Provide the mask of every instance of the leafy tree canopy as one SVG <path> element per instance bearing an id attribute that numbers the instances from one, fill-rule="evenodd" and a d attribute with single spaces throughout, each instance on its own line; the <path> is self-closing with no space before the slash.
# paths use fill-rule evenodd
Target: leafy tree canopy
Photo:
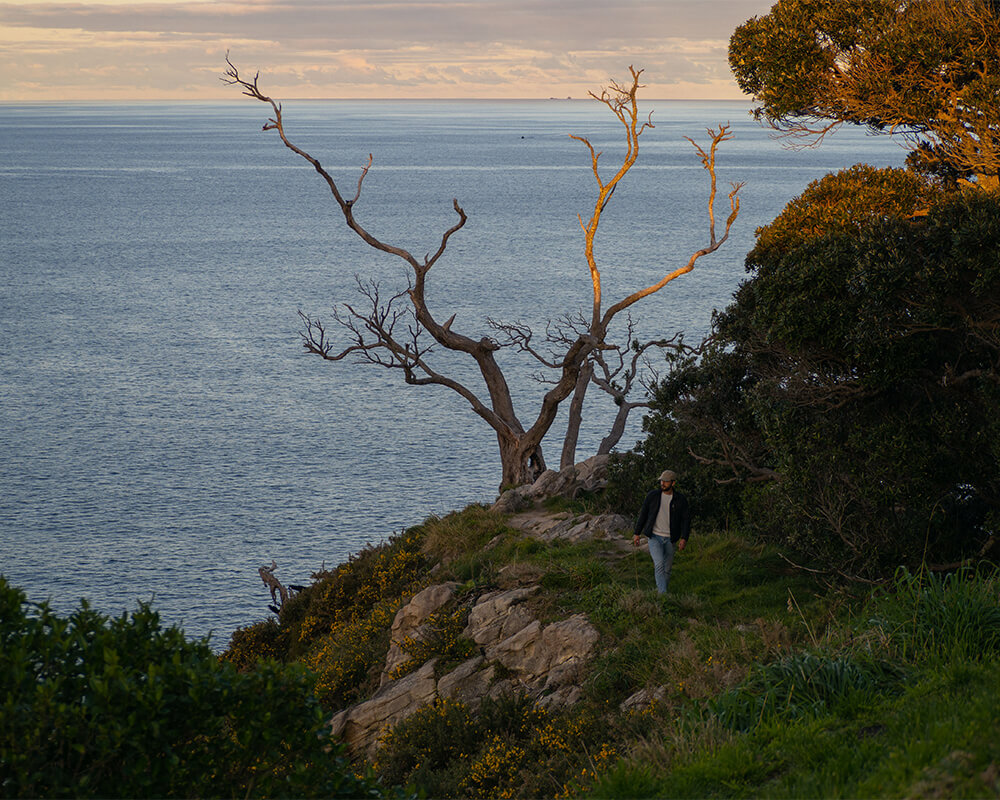
<path id="1" fill-rule="evenodd" d="M 951 192 L 914 172 L 858 166 L 813 183 L 769 225 L 762 228 L 746 263 L 752 275 L 736 293 L 734 303 L 716 318 L 713 333 L 698 359 L 682 360 L 658 389 L 655 414 L 647 420 L 648 438 L 622 471 L 645 470 L 644 455 L 670 456 L 690 478 L 704 487 L 706 471 L 738 494 L 739 514 L 751 529 L 796 548 L 830 569 L 874 577 L 923 557 L 938 565 L 992 552 L 1000 516 L 1000 428 L 995 411 L 1000 400 L 1000 197 L 988 192 Z M 716 497 L 730 516 L 735 501 L 731 492 Z"/>
<path id="2" fill-rule="evenodd" d="M 980 183 L 996 188 L 1000 164 L 1000 22 L 996 0 L 779 0 L 765 16 L 752 18 L 734 32 L 730 42 L 729 61 L 739 86 L 759 103 L 754 114 L 779 131 L 814 141 L 845 121 L 868 127 L 872 132 L 902 133 L 915 146 L 910 160 L 914 166 L 956 178 L 975 175 Z"/>

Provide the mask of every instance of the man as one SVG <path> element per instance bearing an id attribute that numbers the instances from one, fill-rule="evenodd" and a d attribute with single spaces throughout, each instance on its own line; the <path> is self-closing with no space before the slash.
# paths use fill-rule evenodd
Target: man
<path id="1" fill-rule="evenodd" d="M 649 550 L 654 566 L 654 576 L 658 593 L 662 594 L 667 592 L 675 549 L 683 551 L 690 533 L 690 511 L 687 499 L 683 494 L 675 491 L 676 475 L 672 470 L 666 470 L 659 477 L 660 488 L 652 491 L 646 496 L 635 526 L 633 543 L 637 548 L 643 535 L 648 538 Z"/>

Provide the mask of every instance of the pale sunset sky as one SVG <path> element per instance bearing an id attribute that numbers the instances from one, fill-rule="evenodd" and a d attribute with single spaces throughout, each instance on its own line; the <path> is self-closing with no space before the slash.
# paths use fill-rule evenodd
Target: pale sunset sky
<path id="1" fill-rule="evenodd" d="M 247 0 L 214 3 L 202 0 L 0 0 L 0 102 L 232 98 L 234 89 L 220 83 L 226 50 L 243 72 L 261 71 L 262 84 L 271 95 L 292 98 L 517 98 L 582 97 L 616 77 L 625 80 L 629 63 L 644 69 L 645 97 L 661 99 L 724 99 L 741 97 L 726 64 L 727 43 L 734 28 L 751 16 L 766 14 L 774 0 Z"/>

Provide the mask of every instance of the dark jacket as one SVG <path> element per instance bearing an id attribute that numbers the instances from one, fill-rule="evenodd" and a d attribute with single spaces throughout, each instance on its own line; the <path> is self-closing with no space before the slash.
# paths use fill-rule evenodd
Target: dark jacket
<path id="1" fill-rule="evenodd" d="M 674 490 L 670 509 L 670 519 L 671 541 L 675 543 L 681 540 L 687 540 L 690 534 L 691 517 L 689 504 L 686 496 Z M 653 527 L 660 508 L 661 489 L 655 489 L 647 494 L 636 523 L 634 533 L 649 538 L 652 534 Z"/>

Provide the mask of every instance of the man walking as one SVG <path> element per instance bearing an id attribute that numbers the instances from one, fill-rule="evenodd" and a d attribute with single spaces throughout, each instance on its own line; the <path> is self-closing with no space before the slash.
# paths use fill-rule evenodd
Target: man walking
<path id="1" fill-rule="evenodd" d="M 658 593 L 662 594 L 667 591 L 675 548 L 683 551 L 690 533 L 690 511 L 687 498 L 675 490 L 676 474 L 670 470 L 666 470 L 659 477 L 660 488 L 652 491 L 646 496 L 635 526 L 633 543 L 637 548 L 643 535 L 648 538 L 649 550 L 654 566 L 654 576 Z"/>

